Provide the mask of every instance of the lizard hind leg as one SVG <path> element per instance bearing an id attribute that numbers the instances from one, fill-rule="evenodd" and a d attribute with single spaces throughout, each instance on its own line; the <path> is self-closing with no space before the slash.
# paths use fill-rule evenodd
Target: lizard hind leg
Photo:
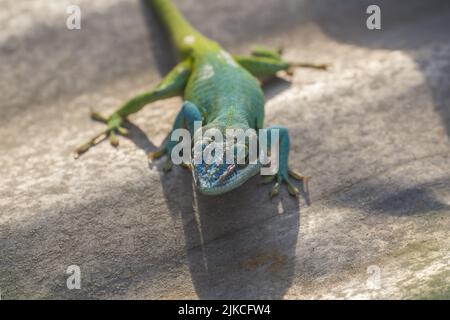
<path id="1" fill-rule="evenodd" d="M 270 58 L 275 60 L 284 62 L 289 64 L 289 68 L 299 67 L 306 68 L 310 68 L 322 70 L 326 70 L 330 66 L 327 64 L 321 64 L 306 62 L 287 61 L 282 58 L 282 54 L 283 50 L 282 48 L 275 50 L 267 48 L 263 46 L 254 46 L 251 51 L 251 55 L 255 57 L 259 57 Z"/>
<path id="2" fill-rule="evenodd" d="M 295 62 L 284 60 L 278 52 L 267 49 L 258 47 L 257 49 L 253 49 L 251 56 L 235 56 L 234 58 L 240 65 L 254 76 L 264 81 L 276 76 L 279 71 L 285 71 L 289 76 L 293 74 L 295 68 L 299 67 L 306 68 L 311 68 L 321 70 L 326 70 L 329 66 L 326 64 L 318 64 L 303 62 Z"/>
<path id="3" fill-rule="evenodd" d="M 260 57 L 271 58 L 280 61 L 282 61 L 282 49 L 280 48 L 276 50 L 270 49 L 263 46 L 253 46 L 251 50 L 251 55 L 255 57 Z"/>

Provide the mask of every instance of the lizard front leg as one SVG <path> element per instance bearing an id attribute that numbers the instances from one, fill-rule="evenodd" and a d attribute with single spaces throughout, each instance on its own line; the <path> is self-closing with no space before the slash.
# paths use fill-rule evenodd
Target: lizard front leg
<path id="1" fill-rule="evenodd" d="M 86 143 L 78 147 L 75 151 L 75 157 L 77 158 L 82 154 L 89 150 L 93 146 L 105 139 L 109 138 L 111 145 L 116 146 L 120 143 L 116 134 L 127 135 L 128 131 L 124 128 L 123 123 L 127 116 L 138 111 L 148 104 L 155 101 L 175 96 L 181 94 L 185 87 L 191 72 L 191 60 L 185 60 L 173 68 L 159 84 L 156 88 L 138 95 L 131 99 L 119 108 L 108 117 L 104 117 L 98 113 L 92 112 L 90 117 L 94 120 L 101 121 L 107 125 L 106 129 L 96 135 Z"/>
<path id="2" fill-rule="evenodd" d="M 161 147 L 155 152 L 149 153 L 148 156 L 151 160 L 159 158 L 165 155 L 169 155 L 162 169 L 167 172 L 167 171 L 171 170 L 173 164 L 171 158 L 170 158 L 172 150 L 177 143 L 177 141 L 172 141 L 171 136 L 174 130 L 182 128 L 187 129 L 189 132 L 192 138 L 194 134 L 194 121 L 202 121 L 202 115 L 197 106 L 192 103 L 188 101 L 185 101 L 180 111 L 177 115 L 175 120 L 171 131 L 165 139 Z"/>
<path id="3" fill-rule="evenodd" d="M 277 161 L 272 157 L 277 155 L 278 164 L 278 172 L 274 175 L 268 176 L 263 179 L 263 183 L 270 183 L 275 182 L 275 183 L 269 194 L 271 198 L 272 197 L 278 195 L 280 191 L 281 185 L 283 183 L 287 184 L 288 192 L 293 196 L 298 196 L 299 191 L 291 182 L 289 178 L 290 177 L 307 183 L 308 177 L 304 176 L 301 174 L 290 169 L 288 165 L 288 159 L 290 147 L 290 143 L 288 131 L 284 126 L 274 126 L 267 128 L 268 137 L 267 138 L 268 145 L 266 150 L 270 150 L 272 137 L 271 137 L 275 130 L 278 130 L 278 141 L 279 145 L 278 154 L 276 155 L 271 155 L 271 161 Z"/>

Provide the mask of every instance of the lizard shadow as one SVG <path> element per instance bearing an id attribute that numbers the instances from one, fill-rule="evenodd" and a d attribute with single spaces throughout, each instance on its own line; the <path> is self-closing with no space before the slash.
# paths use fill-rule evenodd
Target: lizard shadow
<path id="1" fill-rule="evenodd" d="M 182 220 L 186 250 L 186 257 L 192 280 L 198 299 L 281 299 L 290 287 L 294 276 L 295 256 L 300 220 L 298 201 L 283 193 L 280 199 L 270 201 L 267 194 L 267 187 L 259 186 L 255 176 L 243 186 L 224 195 L 212 197 L 199 194 L 194 189 L 191 176 L 182 169 L 176 168 L 161 181 L 169 210 Z"/>
<path id="2" fill-rule="evenodd" d="M 157 146 L 151 142 L 148 138 L 147 134 L 140 128 L 136 125 L 129 121 L 128 121 L 124 123 L 124 127 L 129 130 L 129 138 L 133 143 L 135 146 L 142 150 L 146 153 L 153 152 L 157 150 Z"/>
<path id="3" fill-rule="evenodd" d="M 151 51 L 153 55 L 156 62 L 156 66 L 159 72 L 164 75 L 170 71 L 173 67 L 176 60 L 176 56 L 175 51 L 173 47 L 165 30 L 152 9 L 151 9 L 149 1 L 145 0 L 140 0 L 139 4 L 142 10 L 141 10 L 148 32 L 148 36 L 150 43 L 155 43 L 159 44 L 154 46 Z"/>
<path id="4" fill-rule="evenodd" d="M 266 100 L 267 101 L 286 90 L 287 90 L 292 86 L 291 82 L 280 77 L 273 77 L 263 82 L 262 86 L 263 90 Z"/>
<path id="5" fill-rule="evenodd" d="M 259 177 L 254 177 L 237 189 L 223 195 L 214 197 L 198 194 L 194 188 L 191 175 L 189 171 L 175 165 L 170 173 L 162 173 L 164 158 L 148 164 L 150 168 L 156 167 L 161 175 L 162 187 L 167 206 L 173 217 L 182 221 L 187 261 L 194 287 L 199 298 L 204 299 L 281 299 L 290 287 L 294 277 L 297 241 L 300 222 L 299 207 L 299 199 L 293 199 L 284 187 L 279 197 L 269 199 L 268 192 L 271 186 L 264 186 L 259 183 Z M 156 147 L 139 127 L 131 123 L 127 123 L 131 141 L 139 148 L 146 152 L 155 151 Z M 273 95 L 289 83 L 282 80 L 275 80 L 276 86 L 267 95 Z M 309 205 L 309 192 L 303 185 L 298 184 L 302 200 Z"/>
<path id="6" fill-rule="evenodd" d="M 269 199 L 268 193 L 270 186 L 260 185 L 258 177 L 254 177 L 237 189 L 223 195 L 214 197 L 202 195 L 196 192 L 190 172 L 177 166 L 168 173 L 163 173 L 161 168 L 164 158 L 148 165 L 152 168 L 156 166 L 161 174 L 162 187 L 168 208 L 174 218 L 182 221 L 187 262 L 196 293 L 200 299 L 281 299 L 290 287 L 294 277 L 297 241 L 300 222 L 299 200 L 290 197 L 284 187 L 278 198 Z M 137 146 L 147 152 L 153 151 L 155 147 L 137 126 L 129 124 L 131 139 Z M 309 201 L 309 192 L 300 184 L 301 197 L 308 205 Z"/>

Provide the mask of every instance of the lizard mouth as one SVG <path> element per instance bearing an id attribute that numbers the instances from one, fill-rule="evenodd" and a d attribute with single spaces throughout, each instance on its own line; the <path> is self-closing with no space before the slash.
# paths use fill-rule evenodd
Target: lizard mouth
<path id="1" fill-rule="evenodd" d="M 259 171 L 260 167 L 258 164 L 248 164 L 244 167 L 237 167 L 241 165 L 231 164 L 218 164 L 214 163 L 207 165 L 204 163 L 193 165 L 193 177 L 197 188 L 202 194 L 211 195 L 215 195 L 227 192 L 240 186 Z"/>
<path id="2" fill-rule="evenodd" d="M 227 192 L 240 186 L 259 171 L 261 167 L 259 163 L 254 164 L 250 163 L 247 158 L 243 161 L 237 161 L 236 159 L 231 163 L 226 163 L 226 155 L 219 155 L 214 157 L 212 161 L 203 160 L 200 162 L 195 160 L 195 155 L 192 160 L 192 169 L 193 179 L 196 186 L 200 193 L 207 195 L 215 195 Z M 201 150 L 205 150 L 203 145 Z"/>

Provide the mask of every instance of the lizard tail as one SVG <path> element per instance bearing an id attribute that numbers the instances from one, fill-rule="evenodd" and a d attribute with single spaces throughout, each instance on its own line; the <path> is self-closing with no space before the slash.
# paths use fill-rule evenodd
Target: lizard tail
<path id="1" fill-rule="evenodd" d="M 205 39 L 203 35 L 192 26 L 182 15 L 172 2 L 171 0 L 149 0 L 155 12 L 167 30 L 178 53 L 182 56 L 188 55 L 189 51 L 191 50 L 194 43 Z"/>

